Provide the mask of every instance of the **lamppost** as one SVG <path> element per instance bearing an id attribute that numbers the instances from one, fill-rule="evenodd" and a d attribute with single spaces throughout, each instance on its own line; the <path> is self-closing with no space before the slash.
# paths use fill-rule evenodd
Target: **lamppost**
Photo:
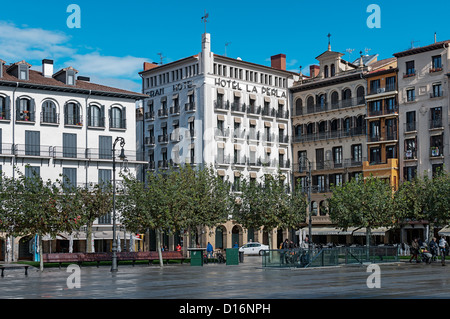
<path id="1" fill-rule="evenodd" d="M 116 182 L 115 178 L 116 174 L 115 175 L 116 168 L 115 151 L 116 143 L 120 142 L 121 151 L 119 157 L 123 162 L 126 158 L 124 151 L 125 140 L 121 137 L 117 137 L 113 144 L 112 150 L 113 162 L 113 233 L 112 256 L 112 261 L 111 272 L 118 272 L 117 263 L 117 253 L 116 230 L 116 210 L 115 206 Z"/>
<path id="2" fill-rule="evenodd" d="M 308 173 L 307 182 L 308 190 L 307 197 L 308 213 L 309 217 L 308 236 L 308 256 L 309 262 L 311 261 L 312 245 L 312 215 L 311 202 L 312 180 L 311 172 L 312 168 L 311 163 L 307 157 L 303 156 L 300 159 L 301 163 L 300 163 L 302 170 L 304 166 L 305 168 L 305 162 L 309 163 L 308 164 Z"/>

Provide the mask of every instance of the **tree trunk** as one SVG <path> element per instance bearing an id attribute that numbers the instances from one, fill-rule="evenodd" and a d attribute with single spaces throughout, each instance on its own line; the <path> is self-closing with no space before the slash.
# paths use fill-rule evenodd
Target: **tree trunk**
<path id="1" fill-rule="evenodd" d="M 370 258 L 370 243 L 371 233 L 371 229 L 372 228 L 368 227 L 366 229 L 366 258 L 368 262 Z"/>
<path id="2" fill-rule="evenodd" d="M 43 253 L 42 236 L 40 235 L 38 235 L 39 254 L 40 264 L 40 270 L 42 273 L 44 269 L 43 258 Z"/>
<path id="3" fill-rule="evenodd" d="M 161 247 L 161 233 L 159 229 L 156 229 L 155 234 L 156 232 L 156 242 L 158 254 L 159 257 L 160 267 L 163 267 L 163 263 Z"/>
<path id="4" fill-rule="evenodd" d="M 88 253 L 92 253 L 92 224 L 90 221 L 87 226 L 86 233 L 86 252 Z"/>

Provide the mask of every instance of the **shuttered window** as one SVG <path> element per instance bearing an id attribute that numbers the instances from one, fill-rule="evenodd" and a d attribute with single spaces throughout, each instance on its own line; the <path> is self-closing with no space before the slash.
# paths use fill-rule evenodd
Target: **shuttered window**
<path id="1" fill-rule="evenodd" d="M 75 168 L 63 168 L 63 183 L 65 186 L 72 187 L 76 187 L 77 185 L 77 169 Z"/>
<path id="2" fill-rule="evenodd" d="M 110 136 L 99 136 L 99 158 L 102 159 L 112 159 L 112 137 Z"/>
<path id="3" fill-rule="evenodd" d="M 38 131 L 25 131 L 25 155 L 35 156 L 39 156 L 40 154 L 40 132 Z"/>
<path id="4" fill-rule="evenodd" d="M 63 133 L 63 157 L 77 158 L 77 138 L 76 134 L 67 133 Z"/>

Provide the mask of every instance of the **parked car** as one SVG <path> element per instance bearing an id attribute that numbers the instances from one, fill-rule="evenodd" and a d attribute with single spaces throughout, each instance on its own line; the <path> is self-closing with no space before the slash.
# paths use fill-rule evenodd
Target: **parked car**
<path id="1" fill-rule="evenodd" d="M 243 252 L 245 256 L 246 255 L 258 255 L 262 256 L 264 252 L 262 251 L 270 249 L 269 248 L 269 246 L 256 242 L 250 242 L 244 245 L 239 248 L 239 252 Z"/>

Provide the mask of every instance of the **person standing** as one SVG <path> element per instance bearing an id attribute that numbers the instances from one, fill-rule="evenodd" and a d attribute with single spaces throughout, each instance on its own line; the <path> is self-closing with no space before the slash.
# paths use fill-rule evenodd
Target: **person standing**
<path id="1" fill-rule="evenodd" d="M 409 262 L 412 262 L 412 259 L 415 258 L 415 261 L 418 262 L 418 258 L 419 246 L 418 240 L 419 239 L 415 238 L 412 243 L 411 246 L 411 257 Z"/>
<path id="2" fill-rule="evenodd" d="M 208 258 L 212 258 L 213 256 L 213 247 L 211 243 L 209 242 L 208 241 L 207 248 L 207 256 Z"/>

